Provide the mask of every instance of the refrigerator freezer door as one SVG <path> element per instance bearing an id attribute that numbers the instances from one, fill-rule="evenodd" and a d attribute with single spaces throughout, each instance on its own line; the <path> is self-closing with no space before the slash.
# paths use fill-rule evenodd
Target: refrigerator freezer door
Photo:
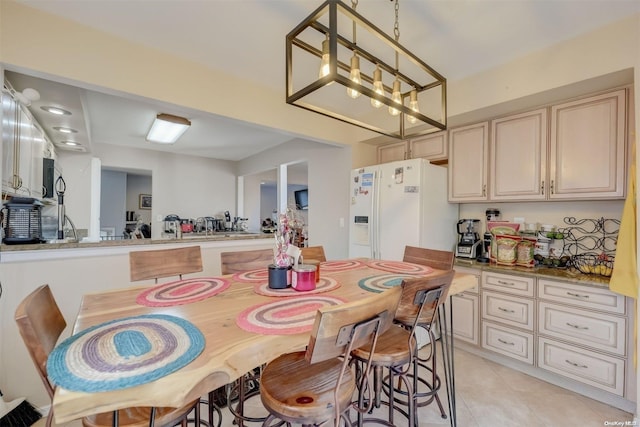
<path id="1" fill-rule="evenodd" d="M 350 236 L 349 257 L 362 257 L 373 258 L 375 246 L 374 223 L 374 210 L 377 168 L 373 167 L 354 170 L 351 174 L 351 181 L 350 185 L 351 189 L 351 201 L 349 225 Z"/>
<path id="2" fill-rule="evenodd" d="M 377 230 L 380 242 L 379 246 L 378 257 L 387 260 L 402 260 L 405 245 L 418 246 L 420 233 L 421 193 L 425 190 L 422 184 L 421 173 L 422 175 L 420 158 L 406 161 L 389 163 L 381 165 L 379 195 L 379 210 Z"/>

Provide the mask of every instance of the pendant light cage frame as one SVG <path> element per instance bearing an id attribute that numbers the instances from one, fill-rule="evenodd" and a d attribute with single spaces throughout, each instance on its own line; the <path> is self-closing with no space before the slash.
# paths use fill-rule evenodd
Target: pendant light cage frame
<path id="1" fill-rule="evenodd" d="M 394 138 L 406 139 L 447 129 L 446 79 L 431 67 L 352 8 L 339 0 L 327 0 L 286 36 L 286 103 L 336 119 Z M 349 79 L 353 55 L 359 58 L 361 82 L 357 83 Z M 329 71 L 325 76 L 318 75 L 318 69 L 323 53 L 323 43 L 329 54 Z M 375 70 L 382 70 L 384 94 L 376 93 L 373 88 Z M 401 103 L 394 102 L 391 98 L 395 79 L 401 82 Z M 362 101 L 355 102 L 346 95 L 348 89 L 360 92 Z M 376 108 L 365 106 L 363 100 L 370 101 L 386 108 Z M 420 110 L 409 108 L 410 101 L 414 101 L 419 100 Z M 386 113 L 387 109 L 399 110 L 400 114 L 394 117 Z M 356 44 L 355 28 L 358 28 Z M 397 24 L 397 8 L 396 4 L 396 28 Z"/>

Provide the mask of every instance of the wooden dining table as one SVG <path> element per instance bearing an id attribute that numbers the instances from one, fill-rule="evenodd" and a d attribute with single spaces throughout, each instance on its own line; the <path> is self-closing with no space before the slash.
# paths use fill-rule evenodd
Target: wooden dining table
<path id="1" fill-rule="evenodd" d="M 285 353 L 304 349 L 309 339 L 309 331 L 283 334 L 265 334 L 249 331 L 240 327 L 237 322 L 238 315 L 249 307 L 279 299 L 256 292 L 256 283 L 240 280 L 237 274 L 216 276 L 231 283 L 224 291 L 214 296 L 191 303 L 162 307 L 152 307 L 139 304 L 136 300 L 142 292 L 157 285 L 137 286 L 84 295 L 73 329 L 73 334 L 115 319 L 151 314 L 159 314 L 175 316 L 189 321 L 203 333 L 205 341 L 204 350 L 191 362 L 174 372 L 150 382 L 112 391 L 90 392 L 73 391 L 57 386 L 52 404 L 56 423 L 61 424 L 90 415 L 135 406 L 160 406 L 179 407 L 237 379 L 251 370 Z M 332 279 L 340 286 L 319 295 L 332 296 L 348 302 L 371 297 L 373 292 L 358 284 L 365 278 L 394 273 L 374 268 L 367 259 L 352 260 L 356 267 L 331 271 L 320 266 L 320 276 Z M 456 273 L 448 295 L 455 295 L 475 286 L 475 276 Z M 420 276 L 439 274 L 442 270 L 431 269 Z M 454 378 L 452 368 L 447 375 L 447 387 Z M 452 421 L 455 426 L 455 405 L 449 409 Z"/>

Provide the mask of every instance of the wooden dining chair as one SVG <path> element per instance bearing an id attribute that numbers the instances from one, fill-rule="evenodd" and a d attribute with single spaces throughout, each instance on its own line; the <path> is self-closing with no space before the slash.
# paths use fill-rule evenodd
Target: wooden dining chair
<path id="1" fill-rule="evenodd" d="M 352 403 L 354 393 L 357 388 L 357 381 L 367 381 L 370 366 L 365 366 L 358 380 L 350 366 L 350 355 L 352 350 L 363 345 L 367 345 L 374 350 L 379 336 L 391 327 L 402 289 L 396 287 L 370 297 L 353 302 L 318 310 L 306 351 L 285 354 L 268 363 L 263 371 L 261 379 L 261 400 L 270 415 L 263 425 L 278 424 L 282 422 L 301 424 L 307 426 L 323 424 L 339 426 L 342 418 L 347 425 L 351 425 L 348 412 L 352 407 L 359 413 L 368 409 Z"/>
<path id="2" fill-rule="evenodd" d="M 373 387 L 360 390 L 359 397 L 361 402 L 366 401 L 378 408 L 384 403 L 389 408 L 387 421 L 376 418 L 365 419 L 359 418 L 358 425 L 371 422 L 394 425 L 394 411 L 399 409 L 398 403 L 406 405 L 406 409 L 400 408 L 399 412 L 407 416 L 409 426 L 417 426 L 417 407 L 426 405 L 436 400 L 442 417 L 447 418 L 438 394 L 441 382 L 436 370 L 436 353 L 434 345 L 430 346 L 427 356 L 419 356 L 416 337 L 416 328 L 420 326 L 426 329 L 430 334 L 431 342 L 435 343 L 433 332 L 439 307 L 446 299 L 455 273 L 453 269 L 443 273 L 426 278 L 405 279 L 401 285 L 402 294 L 395 315 L 395 322 L 399 323 L 381 335 L 375 348 L 365 345 L 353 351 L 352 357 L 361 364 L 370 362 L 375 372 Z M 430 372 L 429 378 L 417 374 L 421 365 Z M 388 398 L 387 402 L 382 402 L 383 384 Z M 427 391 L 418 393 L 418 384 L 426 386 Z M 425 398 L 419 406 L 417 401 L 418 397 Z M 383 369 L 389 373 L 383 381 Z M 394 396 L 396 392 L 400 394 L 400 398 Z"/>
<path id="3" fill-rule="evenodd" d="M 245 402 L 259 394 L 259 386 L 261 367 L 257 367 L 252 371 L 247 373 L 238 378 L 234 383 L 227 385 L 225 395 L 227 407 L 235 418 L 235 422 L 239 427 L 243 427 L 245 421 L 252 422 L 263 422 L 266 417 L 252 417 L 245 414 Z M 230 274 L 260 269 L 267 269 L 269 264 L 272 264 L 274 256 L 273 249 L 264 249 L 260 250 L 221 252 L 221 270 L 222 274 Z"/>
<path id="4" fill-rule="evenodd" d="M 221 268 L 222 274 L 230 274 L 263 268 L 267 268 L 269 264 L 272 264 L 274 256 L 273 249 L 264 249 L 260 250 L 221 252 Z"/>
<path id="5" fill-rule="evenodd" d="M 203 270 L 200 246 L 190 246 L 177 248 L 153 250 L 131 251 L 129 255 L 130 267 L 130 279 L 132 282 L 150 279 L 154 279 L 157 284 L 159 278 L 178 276 L 181 280 L 183 274 L 202 272 Z"/>
<path id="6" fill-rule="evenodd" d="M 450 251 L 438 250 L 411 246 L 405 246 L 403 261 L 427 266 L 441 270 L 452 270 L 455 257 L 454 252 Z"/>
<path id="7" fill-rule="evenodd" d="M 16 309 L 15 318 L 19 331 L 51 401 L 55 392 L 55 387 L 49 380 L 47 374 L 47 359 L 57 343 L 66 326 L 66 322 L 57 304 L 49 286 L 45 284 L 39 287 L 22 300 Z M 198 401 L 193 401 L 186 405 L 178 408 L 161 407 L 157 408 L 141 407 L 135 407 L 104 413 L 89 416 L 82 419 L 83 427 L 109 427 L 118 425 L 122 427 L 173 426 L 179 423 L 186 427 L 187 416 L 192 410 L 196 411 L 195 419 L 199 420 L 199 414 Z M 46 427 L 50 427 L 53 419 L 53 408 L 52 404 L 46 420 Z M 117 423 L 112 422 L 115 414 Z"/>
<path id="8" fill-rule="evenodd" d="M 303 260 L 316 260 L 322 262 L 327 261 L 324 250 L 323 246 L 313 246 L 309 247 L 305 247 L 301 248 L 301 253 Z"/>

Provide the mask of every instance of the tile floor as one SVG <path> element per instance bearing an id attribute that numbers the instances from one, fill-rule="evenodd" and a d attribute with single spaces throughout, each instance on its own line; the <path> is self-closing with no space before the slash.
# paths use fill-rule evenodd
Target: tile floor
<path id="1" fill-rule="evenodd" d="M 625 421 L 632 425 L 633 415 L 612 407 L 529 376 L 461 350 L 456 350 L 455 356 L 458 426 L 463 427 L 552 427 L 567 426 L 596 427 L 610 425 L 624 425 Z M 419 427 L 440 427 L 449 425 L 449 419 L 441 419 L 437 406 L 432 405 L 419 409 Z M 260 415 L 264 409 L 259 404 L 259 396 L 251 399 L 247 410 L 250 415 Z M 226 407 L 223 411 L 223 427 L 231 427 L 235 426 Z M 395 423 L 400 427 L 406 426 L 406 420 L 398 418 Z M 72 422 L 63 427 L 81 427 L 81 422 Z M 446 393 L 443 388 L 441 395 L 446 410 Z M 44 420 L 40 420 L 36 426 L 44 426 Z M 259 426 L 255 422 L 247 426 Z"/>

